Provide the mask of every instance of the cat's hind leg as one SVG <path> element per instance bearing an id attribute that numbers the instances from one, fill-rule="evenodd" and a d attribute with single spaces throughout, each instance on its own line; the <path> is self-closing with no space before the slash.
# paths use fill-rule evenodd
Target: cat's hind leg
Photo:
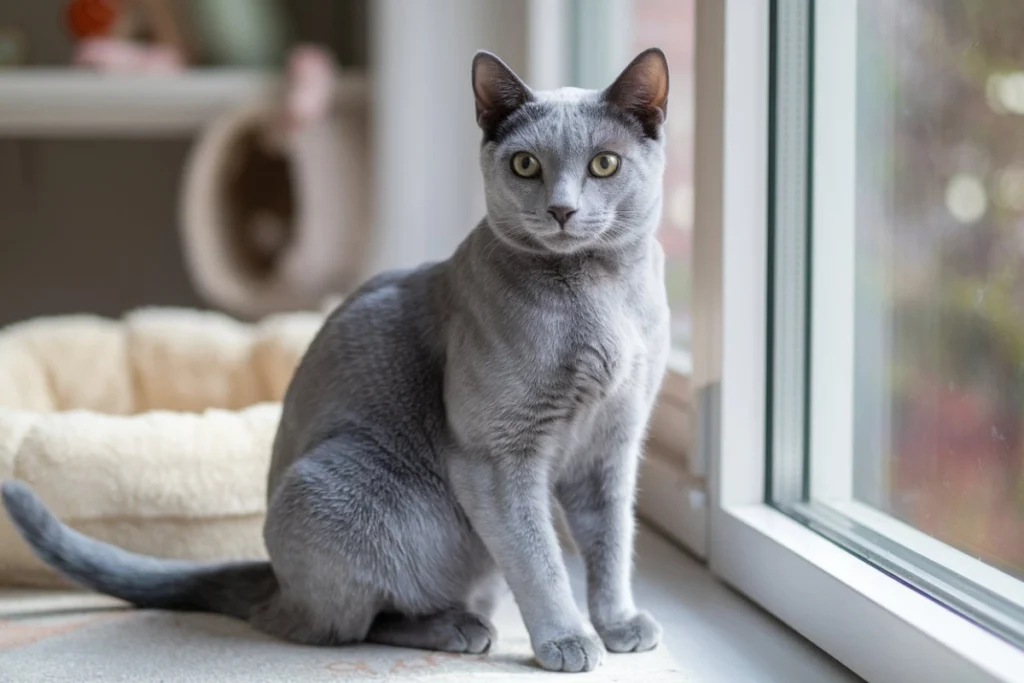
<path id="1" fill-rule="evenodd" d="M 374 518 L 372 503 L 366 502 L 361 509 L 353 502 L 358 498 L 370 498 L 358 490 L 359 478 L 351 473 L 346 477 L 323 466 L 323 460 L 345 458 L 329 442 L 293 465 L 283 476 L 268 506 L 264 537 L 279 586 L 278 591 L 250 620 L 254 627 L 289 641 L 313 645 L 340 645 L 364 641 L 378 613 L 387 605 L 385 556 L 377 541 L 385 536 L 382 521 Z"/>
<path id="2" fill-rule="evenodd" d="M 336 584 L 330 586 L 328 591 L 314 591 L 312 596 L 305 591 L 314 586 L 307 582 L 303 592 L 298 594 L 280 593 L 264 606 L 255 611 L 250 620 L 252 626 L 271 635 L 299 644 L 323 646 L 333 646 L 364 642 L 382 602 L 375 595 L 354 589 L 338 592 Z"/>
<path id="3" fill-rule="evenodd" d="M 460 652 L 484 652 L 495 639 L 494 629 L 466 593 L 495 570 L 493 561 L 467 523 L 442 478 L 426 462 L 396 457 L 374 440 L 351 435 L 325 441 L 293 464 L 284 474 L 268 509 L 265 539 L 281 589 L 280 602 L 263 617 L 269 631 L 293 640 L 336 644 L 366 640 L 393 645 Z"/>
<path id="4" fill-rule="evenodd" d="M 479 654 L 487 652 L 496 640 L 496 631 L 488 620 L 477 614 L 456 607 L 433 615 L 422 617 L 408 617 L 397 614 L 381 613 L 375 620 L 366 637 L 367 641 L 387 645 L 461 653 Z"/>
<path id="5" fill-rule="evenodd" d="M 476 579 L 466 590 L 465 607 L 459 605 L 424 616 L 412 617 L 391 611 L 380 614 L 374 622 L 367 637 L 368 641 L 391 645 L 460 653 L 480 654 L 488 651 L 497 639 L 497 633 L 490 621 L 498 601 L 508 590 L 503 577 L 488 555 L 482 553 L 477 556 Z"/>

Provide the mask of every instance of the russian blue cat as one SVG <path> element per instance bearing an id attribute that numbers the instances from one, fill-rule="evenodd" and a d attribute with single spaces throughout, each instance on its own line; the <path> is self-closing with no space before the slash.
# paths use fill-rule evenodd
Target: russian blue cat
<path id="1" fill-rule="evenodd" d="M 59 523 L 25 486 L 8 481 L 3 488 L 5 506 L 21 533 L 41 558 L 78 583 L 144 607 L 221 612 L 246 620 L 261 630 L 301 643 L 332 645 L 364 641 L 468 653 L 486 652 L 497 635 L 488 617 L 506 583 L 516 599 L 539 663 L 548 670 L 579 671 L 597 667 L 605 651 L 626 652 L 652 649 L 661 637 L 658 623 L 634 605 L 631 588 L 634 489 L 646 426 L 663 376 L 669 341 L 662 252 L 654 236 L 661 214 L 668 70 L 661 50 L 641 52 L 608 89 L 533 92 L 494 55 L 478 53 L 471 67 L 488 214 L 447 261 L 373 277 L 331 314 L 302 359 L 285 397 L 269 477 L 265 539 L 270 561 L 206 565 L 142 557 L 85 537 Z M 589 616 L 598 637 L 590 634 L 572 596 L 554 525 L 554 504 L 560 505 L 586 565 Z"/>

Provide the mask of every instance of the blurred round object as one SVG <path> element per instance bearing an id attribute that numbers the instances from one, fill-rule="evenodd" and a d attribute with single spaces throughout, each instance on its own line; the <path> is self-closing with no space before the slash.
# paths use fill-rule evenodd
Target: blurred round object
<path id="1" fill-rule="evenodd" d="M 118 18 L 120 7 L 120 0 L 72 0 L 67 4 L 65 14 L 67 25 L 72 35 L 77 39 L 106 36 L 111 32 Z"/>
<path id="2" fill-rule="evenodd" d="M 1015 211 L 1024 211 L 1024 166 L 1011 166 L 998 172 L 996 176 L 996 197 L 1002 207 Z"/>
<path id="3" fill-rule="evenodd" d="M 1006 111 L 1015 114 L 1024 114 L 1024 72 L 1015 72 L 1004 75 L 999 83 L 998 94 L 1001 104 Z"/>
<path id="4" fill-rule="evenodd" d="M 999 114 L 1009 114 L 1024 115 L 1024 72 L 997 73 L 991 74 L 986 80 L 986 98 L 990 109 Z"/>
<path id="5" fill-rule="evenodd" d="M 186 165 L 180 199 L 182 244 L 188 271 L 200 295 L 210 303 L 238 316 L 253 318 L 277 312 L 316 309 L 326 297 L 347 293 L 363 278 L 369 222 L 368 130 L 365 111 L 338 107 L 320 118 L 282 132 L 280 101 L 255 102 L 218 117 L 198 138 Z"/>
<path id="6" fill-rule="evenodd" d="M 958 173 L 950 179 L 946 189 L 945 198 L 946 207 L 950 214 L 959 222 L 963 224 L 971 224 L 982 218 L 987 210 L 987 196 L 984 186 L 979 178 L 971 174 L 965 173 Z"/>

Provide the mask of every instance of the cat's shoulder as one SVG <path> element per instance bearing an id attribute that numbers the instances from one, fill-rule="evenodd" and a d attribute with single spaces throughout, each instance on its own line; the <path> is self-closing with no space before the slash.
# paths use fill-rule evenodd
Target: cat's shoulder
<path id="1" fill-rule="evenodd" d="M 425 293 L 430 286 L 431 277 L 437 269 L 438 263 L 426 263 L 415 268 L 395 269 L 384 271 L 369 278 L 341 303 L 329 316 L 329 320 L 343 317 L 354 308 L 364 309 L 378 306 L 390 300 L 398 300 Z"/>

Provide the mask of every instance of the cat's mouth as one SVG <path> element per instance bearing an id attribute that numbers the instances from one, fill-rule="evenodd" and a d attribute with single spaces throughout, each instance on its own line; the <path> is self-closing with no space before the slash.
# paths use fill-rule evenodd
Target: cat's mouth
<path id="1" fill-rule="evenodd" d="M 531 216 L 514 228 L 504 230 L 496 226 L 498 231 L 506 241 L 531 251 L 547 251 L 558 254 L 568 254 L 591 247 L 600 240 L 599 236 L 590 230 L 588 226 L 576 225 L 574 220 L 569 222 L 563 227 L 559 226 L 552 221 L 550 225 Z"/>

